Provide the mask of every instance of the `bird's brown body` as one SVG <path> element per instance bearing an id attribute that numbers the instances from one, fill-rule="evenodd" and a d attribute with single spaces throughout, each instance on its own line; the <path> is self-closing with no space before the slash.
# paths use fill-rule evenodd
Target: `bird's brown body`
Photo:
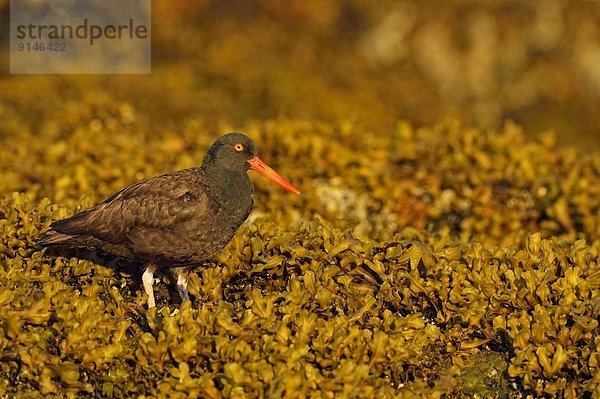
<path id="1" fill-rule="evenodd" d="M 155 264 L 162 268 L 196 265 L 220 252 L 231 239 L 239 227 L 246 219 L 253 207 L 252 186 L 246 173 L 238 182 L 232 181 L 228 186 L 237 189 L 235 195 L 228 197 L 220 194 L 218 187 L 210 187 L 201 168 L 191 168 L 156 177 L 130 186 L 97 205 L 70 218 L 56 222 L 51 226 L 56 233 L 39 243 L 43 245 L 54 244 L 66 244 L 83 248 L 98 249 L 135 262 Z"/>
<path id="2" fill-rule="evenodd" d="M 70 218 L 52 223 L 50 233 L 38 243 L 44 246 L 64 246 L 100 250 L 143 265 L 145 269 L 143 280 L 149 299 L 149 306 L 155 306 L 151 285 L 153 273 L 158 270 L 172 268 L 179 271 L 178 286 L 183 298 L 187 298 L 187 274 L 191 268 L 212 257 L 222 250 L 248 216 L 253 206 L 253 186 L 246 172 L 249 168 L 256 170 L 293 192 L 298 193 L 294 187 L 258 159 L 253 141 L 240 134 L 232 133 L 222 137 L 212 145 L 201 167 L 182 170 L 152 178 L 132 185 L 118 192 L 103 202 Z"/>

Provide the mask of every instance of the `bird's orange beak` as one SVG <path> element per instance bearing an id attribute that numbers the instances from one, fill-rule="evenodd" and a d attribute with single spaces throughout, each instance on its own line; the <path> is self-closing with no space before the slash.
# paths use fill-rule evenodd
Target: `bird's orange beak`
<path id="1" fill-rule="evenodd" d="M 250 169 L 256 171 L 286 190 L 298 195 L 300 194 L 300 191 L 296 188 L 289 182 L 283 177 L 274 170 L 267 165 L 258 157 L 254 157 L 247 161 L 250 165 Z"/>

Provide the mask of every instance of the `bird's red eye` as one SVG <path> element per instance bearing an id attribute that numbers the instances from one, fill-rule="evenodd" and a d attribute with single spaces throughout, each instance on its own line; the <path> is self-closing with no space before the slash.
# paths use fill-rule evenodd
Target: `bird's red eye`
<path id="1" fill-rule="evenodd" d="M 240 143 L 238 143 L 234 145 L 234 149 L 238 152 L 240 152 L 244 150 L 244 146 Z"/>

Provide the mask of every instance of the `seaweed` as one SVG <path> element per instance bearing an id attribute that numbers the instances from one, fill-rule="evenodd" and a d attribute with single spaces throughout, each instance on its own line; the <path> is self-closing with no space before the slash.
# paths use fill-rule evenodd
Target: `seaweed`
<path id="1" fill-rule="evenodd" d="M 510 124 L 495 134 L 482 135 L 451 120 L 429 128 L 412 129 L 406 122 L 374 140 L 358 126 L 346 126 L 342 141 L 340 125 L 290 120 L 252 122 L 242 130 L 255 138 L 263 155 L 302 187 L 303 196 L 292 198 L 255 179 L 256 210 L 219 257 L 198 267 L 189 280 L 192 301 L 180 304 L 165 275 L 158 292 L 158 308 L 146 309 L 142 291 L 125 264 L 100 254 L 81 259 L 43 253 L 33 244 L 51 223 L 101 199 L 120 187 L 144 177 L 193 164 L 214 137 L 205 133 L 175 136 L 168 130 L 144 131 L 146 120 L 132 105 L 101 96 L 93 100 L 106 115 L 128 109 L 140 124 L 117 120 L 113 129 L 103 122 L 100 134 L 92 134 L 93 126 L 75 110 L 55 122 L 56 134 L 41 137 L 24 129 L 17 138 L 28 150 L 26 154 L 1 147 L 3 162 L 11 166 L 0 181 L 0 372 L 0 396 L 114 397 L 143 396 L 164 397 L 388 397 L 414 394 L 429 396 L 509 397 L 522 394 L 580 396 L 598 393 L 600 285 L 600 159 L 596 153 L 583 156 L 522 137 L 518 128 Z"/>

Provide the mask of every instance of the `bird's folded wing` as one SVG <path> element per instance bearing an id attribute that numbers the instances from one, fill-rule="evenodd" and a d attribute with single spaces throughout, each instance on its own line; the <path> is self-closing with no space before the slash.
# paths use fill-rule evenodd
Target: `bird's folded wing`
<path id="1" fill-rule="evenodd" d="M 113 243 L 122 243 L 132 231 L 146 228 L 154 230 L 167 230 L 172 229 L 181 223 L 189 220 L 193 217 L 199 217 L 210 212 L 215 205 L 210 198 L 208 191 L 195 170 L 185 170 L 176 173 L 160 176 L 132 185 L 117 193 L 102 203 L 70 218 L 53 223 L 52 228 L 60 233 L 72 235 L 85 235 Z"/>

